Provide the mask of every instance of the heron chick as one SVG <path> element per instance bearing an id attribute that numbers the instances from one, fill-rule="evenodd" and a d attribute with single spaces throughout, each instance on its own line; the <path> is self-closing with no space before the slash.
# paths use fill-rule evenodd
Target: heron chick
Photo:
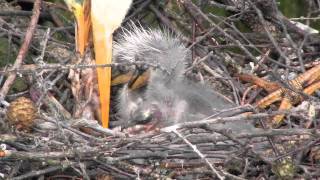
<path id="1" fill-rule="evenodd" d="M 150 75 L 146 87 L 136 90 L 130 90 L 130 82 L 123 87 L 118 96 L 118 111 L 122 120 L 126 124 L 131 125 L 139 123 L 144 123 L 155 120 L 160 122 L 161 126 L 171 125 L 175 123 L 202 119 L 213 114 L 218 112 L 219 110 L 233 107 L 234 105 L 212 90 L 208 86 L 193 82 L 184 76 L 187 64 L 191 62 L 191 57 L 190 52 L 180 40 L 175 36 L 167 31 L 155 30 L 148 30 L 134 26 L 132 31 L 126 31 L 114 45 L 114 57 L 113 62 L 124 63 L 131 63 L 140 62 L 147 65 L 147 67 L 130 66 L 128 70 L 134 70 L 138 71 L 142 69 L 150 69 Z"/>

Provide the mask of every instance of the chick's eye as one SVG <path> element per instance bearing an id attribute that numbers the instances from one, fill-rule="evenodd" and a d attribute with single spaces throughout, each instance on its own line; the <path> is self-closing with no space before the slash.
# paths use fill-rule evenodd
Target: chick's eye
<path id="1" fill-rule="evenodd" d="M 131 114 L 131 118 L 138 124 L 144 124 L 150 122 L 153 118 L 153 114 L 151 110 L 149 109 L 140 109 Z"/>
<path id="2" fill-rule="evenodd" d="M 153 113 L 149 110 L 148 110 L 142 113 L 142 119 L 143 123 L 146 123 L 152 120 L 153 118 Z"/>

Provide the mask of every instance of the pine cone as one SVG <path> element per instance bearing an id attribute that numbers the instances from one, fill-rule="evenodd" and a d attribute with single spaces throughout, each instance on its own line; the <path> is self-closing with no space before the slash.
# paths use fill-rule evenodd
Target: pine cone
<path id="1" fill-rule="evenodd" d="M 14 126 L 17 130 L 30 130 L 31 126 L 32 126 L 37 115 L 37 110 L 33 102 L 29 98 L 21 97 L 20 97 L 13 101 L 12 101 L 10 105 L 7 110 L 7 118 L 9 122 L 9 124 Z"/>

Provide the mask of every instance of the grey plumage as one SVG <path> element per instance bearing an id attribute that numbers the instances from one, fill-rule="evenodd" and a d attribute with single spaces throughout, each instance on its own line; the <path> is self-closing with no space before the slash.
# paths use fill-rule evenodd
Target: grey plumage
<path id="1" fill-rule="evenodd" d="M 122 119 L 128 125 L 145 122 L 151 119 L 160 121 L 162 126 L 171 125 L 175 123 L 202 119 L 218 112 L 219 110 L 234 107 L 234 105 L 213 91 L 207 86 L 196 83 L 189 80 L 184 77 L 184 72 L 186 68 L 186 64 L 190 61 L 190 53 L 186 47 L 182 44 L 178 37 L 171 34 L 169 32 L 157 30 L 150 30 L 134 27 L 132 31 L 126 31 L 114 46 L 114 62 L 142 62 L 160 65 L 160 69 L 156 68 L 152 69 L 150 78 L 146 88 L 133 91 L 129 89 L 127 84 L 121 91 L 118 96 L 118 111 Z"/>

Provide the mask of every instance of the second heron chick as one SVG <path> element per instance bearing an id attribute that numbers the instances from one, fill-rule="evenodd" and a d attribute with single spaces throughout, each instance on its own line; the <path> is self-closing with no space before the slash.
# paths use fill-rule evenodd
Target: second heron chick
<path id="1" fill-rule="evenodd" d="M 184 76 L 187 64 L 191 62 L 190 51 L 181 42 L 178 37 L 174 36 L 167 31 L 153 30 L 148 30 L 134 27 L 132 31 L 125 32 L 121 39 L 114 45 L 114 62 L 129 63 L 141 62 L 145 63 L 150 71 L 150 76 L 146 85 L 143 89 L 135 90 L 130 89 L 130 84 L 126 84 L 120 92 L 118 96 L 118 111 L 125 124 L 132 125 L 138 123 L 144 123 L 153 120 L 159 121 L 162 126 L 170 125 L 179 122 L 198 120 L 206 117 L 218 112 L 218 110 L 233 107 L 234 105 L 210 89 L 209 86 L 205 86 L 191 81 Z M 128 69 L 135 69 L 137 66 L 133 66 Z M 150 68 L 150 64 L 155 66 Z"/>

